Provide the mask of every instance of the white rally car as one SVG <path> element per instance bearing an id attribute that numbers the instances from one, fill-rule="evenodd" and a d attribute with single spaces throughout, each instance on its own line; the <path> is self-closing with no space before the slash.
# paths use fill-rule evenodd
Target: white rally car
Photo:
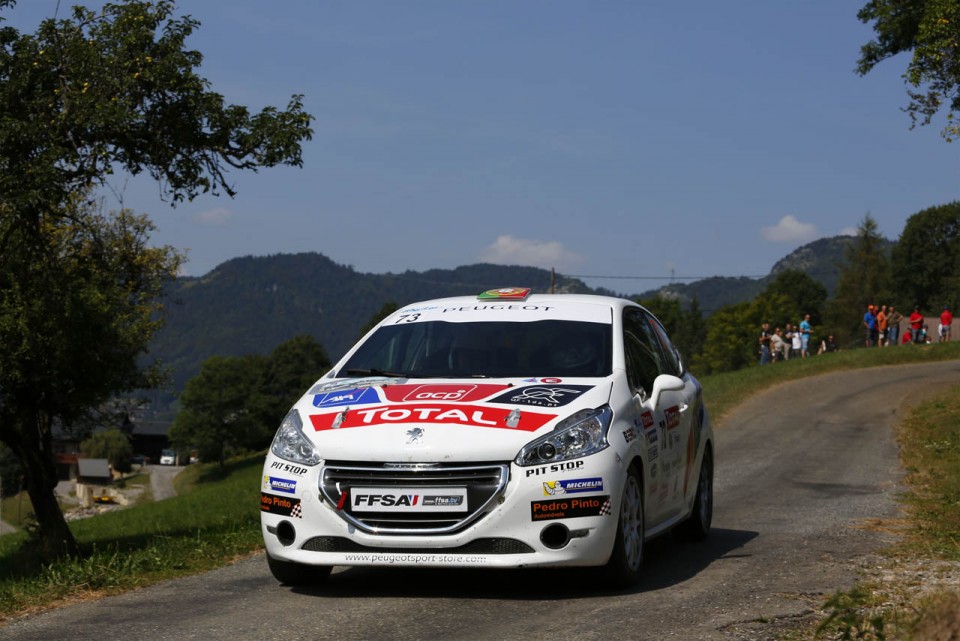
<path id="1" fill-rule="evenodd" d="M 336 565 L 465 567 L 604 566 L 611 581 L 623 586 L 638 579 L 645 540 L 674 528 L 692 539 L 704 538 L 710 529 L 713 503 L 713 435 L 700 388 L 654 315 L 630 300 L 586 295 L 531 295 L 526 288 L 505 288 L 467 297 L 434 300 L 405 306 L 378 324 L 297 402 L 282 422 L 265 460 L 261 491 L 261 522 L 270 570 L 281 583 L 298 584 L 322 581 Z"/>

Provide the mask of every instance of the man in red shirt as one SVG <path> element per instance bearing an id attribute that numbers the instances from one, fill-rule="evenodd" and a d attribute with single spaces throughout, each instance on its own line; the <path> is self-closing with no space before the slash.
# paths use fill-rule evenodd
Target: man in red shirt
<path id="1" fill-rule="evenodd" d="M 949 342 L 951 335 L 951 327 L 953 320 L 952 314 L 947 306 L 944 307 L 940 317 L 939 342 Z"/>
<path id="2" fill-rule="evenodd" d="M 909 318 L 909 321 L 911 325 L 913 342 L 915 343 L 919 342 L 923 324 L 923 316 L 919 311 L 918 307 L 915 307 Z"/>

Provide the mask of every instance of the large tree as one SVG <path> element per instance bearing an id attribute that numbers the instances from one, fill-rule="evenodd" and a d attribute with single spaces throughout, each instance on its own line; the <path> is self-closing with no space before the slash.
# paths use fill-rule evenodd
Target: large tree
<path id="1" fill-rule="evenodd" d="M 322 346 L 309 336 L 301 334 L 277 346 L 269 356 L 251 355 L 229 357 L 215 356 L 205 360 L 198 375 L 188 381 L 180 397 L 180 409 L 169 432 L 170 439 L 179 447 L 197 449 L 205 459 L 218 461 L 222 467 L 229 453 L 263 449 L 268 446 L 281 421 L 291 407 L 309 387 L 329 369 L 330 362 Z"/>
<path id="2" fill-rule="evenodd" d="M 827 324 L 841 343 L 851 342 L 862 335 L 862 320 L 868 305 L 873 304 L 880 305 L 893 303 L 891 272 L 888 251 L 889 242 L 879 233 L 877 223 L 868 212 L 858 226 L 857 236 L 849 241 L 846 249 L 834 298 L 827 306 L 826 318 Z"/>
<path id="3" fill-rule="evenodd" d="M 956 278 L 960 270 L 960 201 L 925 209 L 909 217 L 897 244 L 893 249 L 891 259 L 894 283 L 903 308 L 910 309 L 915 305 L 929 313 L 936 311 L 943 305 L 956 305 L 960 300 L 960 279 Z"/>
<path id="4" fill-rule="evenodd" d="M 149 223 L 125 213 L 118 219 L 107 219 L 79 205 L 76 198 L 91 198 L 115 171 L 149 174 L 160 182 L 162 192 L 173 204 L 205 192 L 234 194 L 227 172 L 282 164 L 301 165 L 301 143 L 311 137 L 310 116 L 303 111 L 300 96 L 293 96 L 285 110 L 269 107 L 253 115 L 245 107 L 227 104 L 197 72 L 203 56 L 184 45 L 199 23 L 188 17 L 175 17 L 173 1 L 124 1 L 106 4 L 96 12 L 76 6 L 68 18 L 44 20 L 33 35 L 8 27 L 0 28 L 0 342 L 5 350 L 0 365 L 0 439 L 15 451 L 27 474 L 27 485 L 38 522 L 39 541 L 48 555 L 74 551 L 77 547 L 52 494 L 56 483 L 52 443 L 54 428 L 69 429 L 115 394 L 151 383 L 137 364 L 157 326 L 159 282 L 175 273 L 178 258 L 168 250 L 152 251 L 146 247 Z M 12 8 L 14 1 L 0 0 L 0 11 Z"/>
<path id="5" fill-rule="evenodd" d="M 871 0 L 857 14 L 863 23 L 871 23 L 877 37 L 862 47 L 857 69 L 862 76 L 882 61 L 901 53 L 911 53 L 911 58 L 903 77 L 908 87 L 909 103 L 905 109 L 914 124 L 927 125 L 945 103 L 947 112 L 947 124 L 941 132 L 949 142 L 960 134 L 960 124 L 956 119 L 960 113 L 960 4 L 955 0 Z"/>
<path id="6" fill-rule="evenodd" d="M 125 211 L 106 217 L 79 197 L 73 206 L 49 216 L 42 216 L 36 229 L 23 224 L 21 220 L 0 209 L 0 235 L 9 245 L 0 255 L 0 344 L 5 348 L 0 367 L 0 438 L 20 459 L 44 550 L 51 554 L 75 551 L 75 544 L 53 493 L 58 480 L 54 460 L 54 434 L 81 432 L 99 417 L 111 396 L 155 384 L 156 370 L 139 368 L 138 361 L 159 324 L 159 297 L 164 283 L 175 276 L 181 257 L 170 248 L 148 248 L 149 233 L 153 228 L 146 217 Z M 37 251 L 19 251 L 24 247 L 36 247 Z"/>

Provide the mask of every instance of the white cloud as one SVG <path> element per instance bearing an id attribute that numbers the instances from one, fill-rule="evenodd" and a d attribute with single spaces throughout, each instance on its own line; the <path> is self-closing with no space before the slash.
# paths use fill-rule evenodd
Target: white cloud
<path id="1" fill-rule="evenodd" d="M 483 262 L 505 265 L 519 265 L 539 267 L 545 269 L 555 268 L 563 270 L 568 270 L 584 263 L 584 257 L 566 248 L 560 242 L 516 238 L 510 235 L 502 235 L 480 253 L 479 259 Z"/>
<path id="2" fill-rule="evenodd" d="M 233 212 L 226 208 L 217 208 L 200 212 L 194 216 L 194 221 L 202 225 L 211 226 L 221 226 L 226 224 L 233 216 Z"/>
<path id="3" fill-rule="evenodd" d="M 838 233 L 838 235 L 845 236 L 857 236 L 859 232 L 857 228 L 853 227 L 848 227 L 841 229 Z"/>
<path id="4" fill-rule="evenodd" d="M 801 222 L 791 215 L 785 215 L 775 226 L 765 227 L 761 230 L 761 234 L 764 239 L 770 242 L 790 243 L 801 242 L 809 242 L 816 239 L 819 234 L 815 225 Z"/>

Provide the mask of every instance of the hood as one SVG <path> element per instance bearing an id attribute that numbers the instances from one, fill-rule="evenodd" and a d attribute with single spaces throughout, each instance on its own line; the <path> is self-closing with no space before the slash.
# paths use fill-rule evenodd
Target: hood
<path id="1" fill-rule="evenodd" d="M 611 380 L 603 378 L 575 379 L 540 378 L 534 379 L 486 379 L 478 380 L 366 378 L 320 381 L 295 405 L 303 420 L 303 431 L 326 460 L 385 462 L 430 462 L 509 461 L 530 441 L 553 429 L 563 419 L 582 409 L 600 407 L 609 401 Z"/>

